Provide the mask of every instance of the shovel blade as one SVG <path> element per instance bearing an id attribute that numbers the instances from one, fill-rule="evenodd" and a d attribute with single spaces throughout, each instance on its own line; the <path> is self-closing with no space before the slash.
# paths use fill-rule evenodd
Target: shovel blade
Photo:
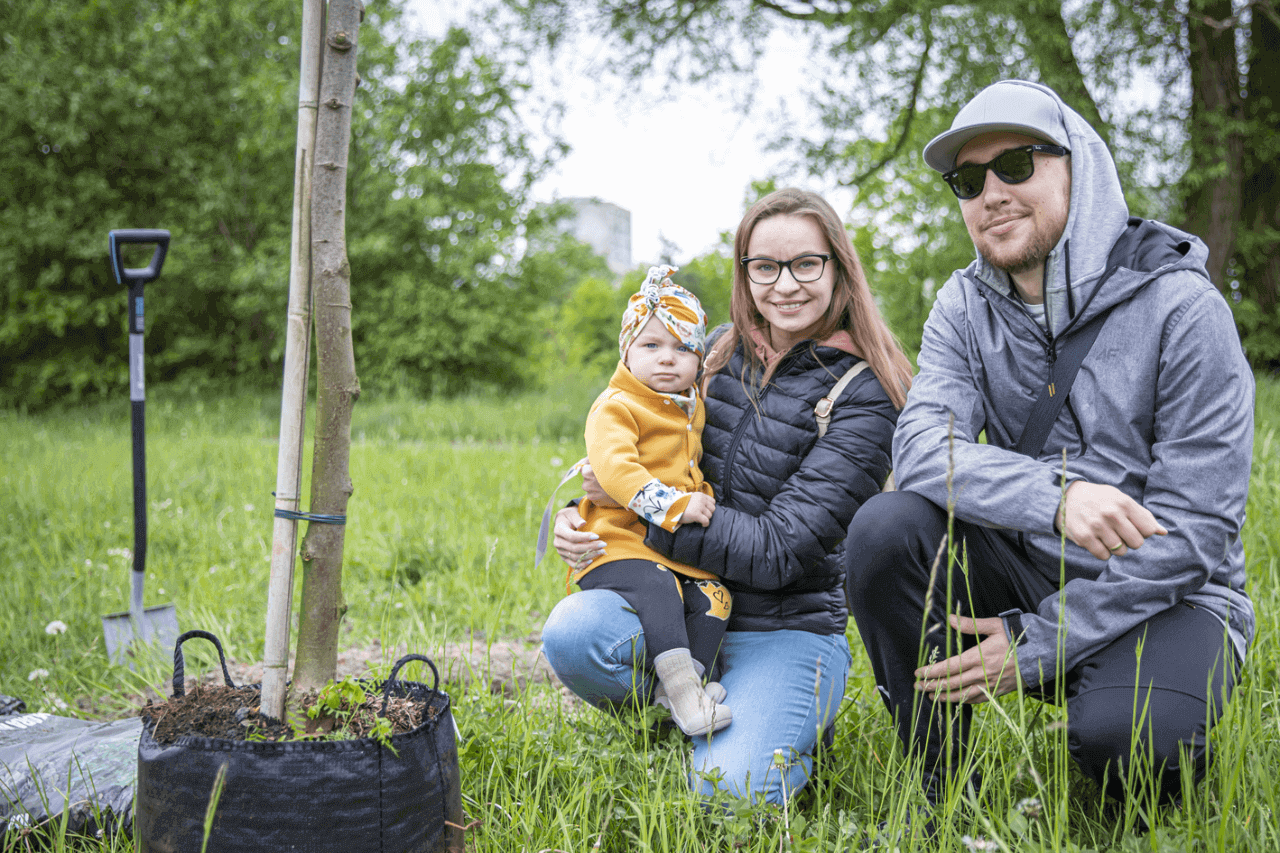
<path id="1" fill-rule="evenodd" d="M 173 648 L 180 633 L 174 604 L 145 607 L 140 616 L 128 611 L 103 616 L 104 637 L 109 660 L 113 664 L 128 663 L 130 668 L 134 669 L 134 659 L 149 651 L 153 654 L 167 654 Z"/>

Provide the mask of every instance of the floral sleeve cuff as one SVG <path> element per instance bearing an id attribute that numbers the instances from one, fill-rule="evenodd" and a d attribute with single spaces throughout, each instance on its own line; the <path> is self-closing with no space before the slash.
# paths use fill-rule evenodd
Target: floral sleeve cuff
<path id="1" fill-rule="evenodd" d="M 678 526 L 689 497 L 688 493 L 668 486 L 656 479 L 652 479 L 636 493 L 628 504 L 628 508 L 649 522 L 663 527 L 668 530 L 673 530 Z"/>

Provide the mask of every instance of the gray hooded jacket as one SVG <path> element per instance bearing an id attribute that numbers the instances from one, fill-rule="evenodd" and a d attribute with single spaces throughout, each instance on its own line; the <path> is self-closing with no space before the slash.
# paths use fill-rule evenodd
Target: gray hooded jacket
<path id="1" fill-rule="evenodd" d="M 1112 157 L 1097 132 L 1046 88 L 1060 105 L 1071 144 L 1070 212 L 1063 236 L 1047 259 L 1044 282 L 1051 335 L 1041 329 L 1016 297 L 1009 276 L 980 257 L 942 287 L 925 327 L 915 382 L 899 419 L 893 449 L 899 488 L 921 494 L 942 507 L 954 498 L 957 518 L 1004 530 L 1027 551 L 1036 571 L 1067 582 L 1032 613 L 1006 615 L 1006 624 L 1021 627 L 1018 664 L 1024 685 L 1035 686 L 1074 666 L 1139 623 L 1180 602 L 1208 609 L 1222 620 L 1240 661 L 1253 637 L 1255 616 L 1245 589 L 1245 560 L 1239 536 L 1244 519 L 1252 450 L 1254 384 L 1229 309 L 1204 272 L 1206 247 L 1194 237 L 1158 223 L 1180 247 L 1178 259 L 1145 272 L 1121 268 L 1098 287 L 1110 250 L 1126 226 L 1128 213 Z M 1147 539 L 1141 548 L 1102 562 L 1055 531 L 1055 517 L 1065 487 L 1077 479 L 1115 486 L 1150 510 L 1169 533 Z M 1111 310 L 1037 459 L 1013 451 L 1035 401 L 1052 376 L 1052 351 L 1090 318 Z M 947 438 L 954 417 L 954 450 Z"/>

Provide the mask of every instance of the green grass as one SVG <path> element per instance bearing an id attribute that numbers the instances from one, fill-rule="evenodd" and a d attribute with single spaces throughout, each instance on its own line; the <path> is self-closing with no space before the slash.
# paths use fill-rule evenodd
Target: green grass
<path id="1" fill-rule="evenodd" d="M 567 393 L 426 403 L 365 399 L 356 406 L 345 579 L 348 612 L 343 645 L 400 644 L 432 654 L 445 640 L 524 637 L 536 631 L 563 591 L 563 567 L 553 557 L 535 571 L 531 551 L 543 508 L 562 471 L 582 453 L 581 421 L 595 389 Z M 854 664 L 833 750 L 816 781 L 784 811 L 726 801 L 723 809 L 704 810 L 687 792 L 687 746 L 677 738 L 656 739 L 641 719 L 566 709 L 549 687 L 534 683 L 513 696 L 490 693 L 482 682 L 449 684 L 464 741 L 461 753 L 469 851 L 853 850 L 881 820 L 899 828 L 920 796 L 900 779 L 909 774 L 853 629 Z M 1152 813 L 1145 804 L 1108 804 L 1067 758 L 1062 714 L 1057 708 L 1011 698 L 977 709 L 973 758 L 989 783 L 979 802 L 959 792 L 943 811 L 938 849 L 1224 851 L 1280 849 L 1280 704 L 1277 630 L 1280 614 L 1280 381 L 1259 379 L 1254 466 L 1245 539 L 1259 634 L 1230 708 L 1215 731 L 1216 762 L 1204 784 L 1188 790 L 1182 809 Z M 127 607 L 132 505 L 128 407 L 123 402 L 35 415 L 0 411 L 0 563 L 5 581 L 0 613 L 0 692 L 24 697 L 30 709 L 91 718 L 123 713 L 168 673 L 160 661 L 133 671 L 106 663 L 100 617 Z M 167 400 L 165 388 L 152 389 L 148 412 L 149 524 L 147 604 L 173 602 L 182 628 L 201 627 L 220 635 L 232 657 L 247 661 L 261 658 L 276 457 L 277 402 L 270 399 Z M 62 840 L 54 828 L 53 850 L 130 851 L 129 839 Z M 0 850 L 21 850 L 24 839 L 11 835 Z M 210 652 L 195 649 L 195 666 L 210 666 Z M 69 626 L 64 634 L 45 632 L 55 619 Z M 1147 834 L 1137 828 L 1144 815 L 1155 822 Z"/>

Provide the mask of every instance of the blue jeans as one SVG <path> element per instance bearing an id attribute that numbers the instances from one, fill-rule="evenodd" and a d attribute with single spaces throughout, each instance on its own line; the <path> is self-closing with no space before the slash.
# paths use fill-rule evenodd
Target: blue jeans
<path id="1" fill-rule="evenodd" d="M 722 653 L 725 670 L 721 679 L 734 720 L 728 727 L 708 737 L 694 737 L 692 789 L 708 797 L 717 787 L 736 796 L 780 804 L 805 786 L 811 772 L 815 744 L 838 713 L 852 659 L 845 635 L 820 635 L 802 631 L 780 630 L 767 632 L 728 631 L 724 637 Z M 563 683 L 582 699 L 603 709 L 634 703 L 646 704 L 656 681 L 646 661 L 643 634 L 638 619 L 618 593 L 603 589 L 580 591 L 558 602 L 542 630 L 545 656 Z M 781 750 L 782 767 L 775 765 L 775 750 Z"/>

